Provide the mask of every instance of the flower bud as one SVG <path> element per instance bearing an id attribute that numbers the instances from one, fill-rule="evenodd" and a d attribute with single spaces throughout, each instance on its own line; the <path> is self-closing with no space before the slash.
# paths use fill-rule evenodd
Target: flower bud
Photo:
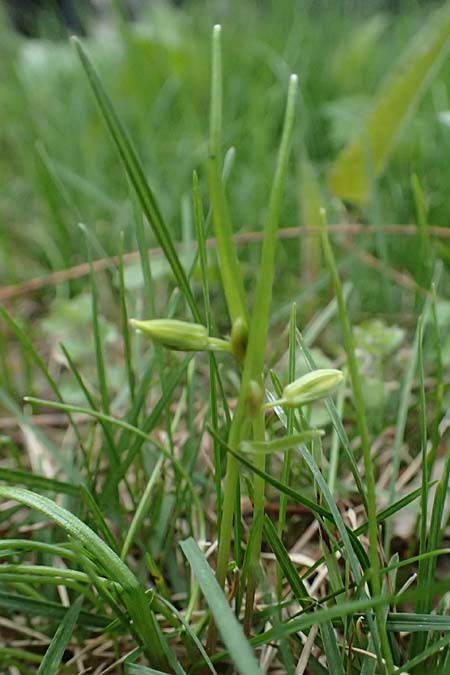
<path id="1" fill-rule="evenodd" d="M 333 389 L 343 380 L 343 375 L 342 371 L 335 369 L 319 369 L 306 374 L 285 387 L 283 391 L 281 402 L 288 407 L 299 407 L 314 401 L 328 396 Z"/>
<path id="2" fill-rule="evenodd" d="M 161 319 L 142 321 L 131 319 L 130 324 L 135 328 L 154 341 L 170 349 L 180 351 L 200 351 L 209 349 L 208 338 L 208 331 L 206 327 L 200 324 L 191 323 L 177 320 L 167 319 Z"/>
<path id="3" fill-rule="evenodd" d="M 220 351 L 231 352 L 231 347 L 230 342 L 217 338 L 209 336 L 207 328 L 200 324 L 193 323 L 169 319 L 162 319 L 142 321 L 131 319 L 130 324 L 151 339 L 169 349 L 180 351 Z"/>

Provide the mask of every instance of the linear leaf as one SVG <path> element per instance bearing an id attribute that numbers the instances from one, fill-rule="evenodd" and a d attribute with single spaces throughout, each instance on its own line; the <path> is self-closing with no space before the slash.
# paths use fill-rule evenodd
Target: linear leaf
<path id="1" fill-rule="evenodd" d="M 313 598 L 310 597 L 306 588 L 293 563 L 270 518 L 265 513 L 264 522 L 264 533 L 281 569 L 284 574 L 295 597 L 304 606 L 309 606 L 315 602 Z"/>
<path id="2" fill-rule="evenodd" d="M 79 496 L 80 487 L 78 485 L 66 483 L 55 479 L 51 479 L 41 475 L 15 469 L 0 468 L 0 480 L 10 483 L 26 485 L 27 487 L 47 491 L 75 496 Z"/>
<path id="3" fill-rule="evenodd" d="M 447 4 L 434 13 L 419 34 L 415 34 L 406 50 L 394 75 L 381 85 L 376 96 L 373 109 L 364 127 L 356 134 L 338 157 L 328 176 L 328 185 L 333 193 L 346 200 L 357 202 L 363 202 L 370 192 L 371 174 L 380 175 L 387 162 L 400 133 L 413 113 L 425 91 L 450 50 L 450 8 Z"/>
<path id="4" fill-rule="evenodd" d="M 338 650 L 336 633 L 330 620 L 320 625 L 320 630 L 323 642 L 323 645 L 327 661 L 329 672 L 335 675 L 345 675 L 342 660 Z"/>
<path id="5" fill-rule="evenodd" d="M 67 611 L 62 621 L 59 625 L 55 634 L 41 662 L 37 675 L 56 675 L 66 648 L 78 619 L 84 597 L 80 597 L 75 602 Z"/>
<path id="6" fill-rule="evenodd" d="M 44 601 L 17 594 L 0 591 L 0 607 L 5 610 L 18 612 L 32 616 L 37 616 L 48 617 L 57 620 L 62 619 L 68 609 L 56 602 L 50 601 Z M 102 615 L 98 615 L 83 611 L 81 611 L 78 620 L 79 624 L 85 627 L 105 629 L 112 621 L 109 617 Z"/>
<path id="7" fill-rule="evenodd" d="M 184 294 L 196 321 L 200 321 L 200 314 L 185 272 L 182 266 L 170 234 L 151 188 L 146 178 L 144 169 L 136 151 L 115 110 L 109 97 L 104 88 L 98 75 L 80 42 L 77 38 L 72 38 L 82 64 L 97 102 L 123 163 L 128 176 L 139 198 L 144 213 L 170 265 L 176 280 Z"/>
<path id="8" fill-rule="evenodd" d="M 250 646 L 236 617 L 230 607 L 208 564 L 194 540 L 190 538 L 180 543 L 182 549 L 202 590 L 204 597 L 210 608 L 219 631 L 225 644 L 228 649 L 238 671 L 243 675 L 261 675 L 261 671 L 258 665 Z"/>

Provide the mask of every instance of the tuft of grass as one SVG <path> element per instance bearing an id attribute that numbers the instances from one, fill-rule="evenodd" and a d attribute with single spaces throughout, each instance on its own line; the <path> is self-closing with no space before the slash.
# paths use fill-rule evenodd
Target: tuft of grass
<path id="1" fill-rule="evenodd" d="M 79 668 L 124 673 L 345 673 L 447 672 L 450 656 L 447 581 L 437 581 L 442 559 L 449 554 L 445 531 L 450 458 L 440 424 L 446 413 L 445 268 L 436 262 L 422 177 L 407 180 L 414 193 L 420 260 L 400 258 L 377 222 L 375 247 L 365 234 L 353 251 L 344 237 L 332 242 L 322 203 L 344 221 L 351 214 L 323 189 L 326 112 L 307 107 L 317 82 L 308 74 L 302 84 L 302 116 L 295 118 L 299 82 L 292 71 L 303 18 L 314 25 L 314 9 L 303 7 L 295 17 L 287 1 L 267 10 L 280 21 L 269 41 L 249 42 L 249 53 L 233 48 L 232 30 L 223 31 L 226 47 L 222 56 L 220 25 L 213 27 L 209 140 L 198 130 L 196 152 L 187 133 L 187 184 L 180 177 L 175 156 L 173 179 L 165 179 L 157 138 L 145 145 L 148 99 L 141 81 L 145 71 L 153 98 L 148 112 L 155 137 L 165 114 L 175 125 L 174 108 L 195 128 L 208 72 L 197 52 L 205 47 L 202 23 L 192 44 L 188 15 L 161 8 L 152 15 L 159 30 L 151 40 L 117 18 L 123 56 L 133 75 L 126 78 L 117 56 L 73 40 L 80 64 L 67 105 L 98 150 L 99 165 L 111 161 L 111 175 L 105 178 L 95 166 L 96 153 L 80 147 L 77 170 L 55 153 L 56 129 L 43 132 L 31 106 L 24 122 L 27 142 L 42 134 L 43 141 L 28 167 L 52 216 L 40 241 L 50 267 L 69 264 L 81 243 L 69 224 L 72 218 L 98 224 L 86 231 L 91 305 L 84 335 L 69 310 L 78 287 L 65 284 L 63 333 L 50 345 L 39 339 L 40 324 L 29 333 L 13 316 L 21 307 L 2 309 L 0 405 L 4 411 L 0 449 L 0 528 L 7 536 L 0 544 L 0 601 L 6 638 L 0 637 L 0 659 L 11 672 L 78 672 Z M 395 130 L 412 110 L 411 82 L 426 82 L 447 47 L 444 24 L 420 63 L 411 61 L 408 72 L 370 119 L 375 139 L 387 108 L 393 115 L 382 157 L 374 156 L 372 204 L 356 203 L 362 220 L 379 221 L 386 196 L 379 178 Z M 281 246 L 279 232 L 285 217 L 294 217 L 297 161 L 301 163 L 303 213 L 312 219 L 311 237 L 319 236 L 328 275 L 320 272 L 318 239 L 303 248 Z M 7 51 L 12 110 L 31 97 L 27 75 L 11 62 L 15 41 L 1 47 Z M 388 29 L 382 20 L 367 27 L 350 51 L 364 73 L 374 34 Z M 235 228 L 252 228 L 262 220 L 261 248 L 236 249 Z M 105 275 L 96 275 L 92 247 L 118 254 L 118 269 L 108 260 Z M 358 188 L 345 168 L 345 151 L 333 170 L 345 176 L 345 196 Z M 365 301 L 383 286 L 383 300 L 374 299 L 378 321 L 363 321 L 371 311 Z M 249 138 L 244 137 L 240 102 L 246 90 Z M 173 213 L 181 214 L 186 250 L 180 249 Z M 346 92 L 351 84 L 338 63 L 331 70 Z M 128 109 L 122 92 L 135 86 L 138 105 Z M 388 312 L 400 296 L 409 321 Z M 260 16 L 255 9 L 239 8 L 239 16 L 258 23 Z M 124 252 L 137 247 L 136 265 L 126 265 Z M 410 512 L 408 535 L 398 535 L 400 521 Z M 99 109 L 94 113 L 84 97 L 89 86 Z M 160 247 L 159 257 L 148 259 L 153 236 Z M 110 220 L 106 238 L 96 220 L 107 215 Z M 156 71 L 167 60 L 164 83 Z M 361 266 L 375 260 L 376 273 Z M 239 56 L 243 72 L 232 70 Z M 89 338 L 91 349 L 76 349 Z M 189 249 L 195 223 L 195 250 Z M 357 136 L 358 154 L 365 143 Z M 62 85 L 55 75 L 54 92 Z"/>

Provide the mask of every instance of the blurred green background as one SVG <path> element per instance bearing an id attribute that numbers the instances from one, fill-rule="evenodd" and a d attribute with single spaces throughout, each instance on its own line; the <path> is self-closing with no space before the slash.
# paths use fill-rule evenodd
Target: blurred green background
<path id="1" fill-rule="evenodd" d="M 143 3 L 132 22 L 124 21 L 125 10 L 119 1 L 107 3 L 102 14 L 90 13 L 85 23 L 85 44 L 141 156 L 168 223 L 177 239 L 189 239 L 192 231 L 191 180 L 194 168 L 199 172 L 205 201 L 209 94 L 211 26 L 218 21 L 223 24 L 224 96 L 224 150 L 235 148 L 235 156 L 227 187 L 236 233 L 260 229 L 265 212 L 290 72 L 299 73 L 301 98 L 283 216 L 283 228 L 308 224 L 308 198 L 305 205 L 305 174 L 310 175 L 332 223 L 415 223 L 417 212 L 411 184 L 412 174 L 417 174 L 429 224 L 447 226 L 449 211 L 450 98 L 450 58 L 433 70 L 424 93 L 393 148 L 386 166 L 374 179 L 370 196 L 364 203 L 347 202 L 326 188 L 326 176 L 339 154 L 373 109 L 379 87 L 395 73 L 409 43 L 418 51 L 427 47 L 427 37 L 419 32 L 431 14 L 448 3 L 407 1 L 389 2 L 256 0 L 223 2 Z M 12 284 L 87 260 L 78 223 L 86 223 L 92 235 L 94 257 L 117 254 L 119 233 L 125 231 L 125 250 L 134 250 L 132 214 L 125 175 L 67 37 L 71 29 L 60 25 L 45 11 L 34 26 L 47 39 L 27 38 L 13 31 L 5 11 L 1 22 L 0 57 L 0 181 L 0 284 Z M 413 237 L 385 237 L 384 246 L 393 265 L 415 275 L 417 242 Z M 302 245 L 297 240 L 284 246 L 283 266 L 298 275 Z M 440 257 L 448 258 L 447 247 L 437 243 Z M 366 281 L 369 301 L 373 296 L 369 274 Z M 373 238 L 360 245 L 373 251 Z"/>

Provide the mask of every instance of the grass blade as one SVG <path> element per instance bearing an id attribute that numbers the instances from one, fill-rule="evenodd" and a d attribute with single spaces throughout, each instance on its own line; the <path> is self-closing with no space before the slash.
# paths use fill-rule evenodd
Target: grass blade
<path id="1" fill-rule="evenodd" d="M 6 610 L 18 612 L 31 616 L 36 616 L 47 617 L 56 620 L 62 619 L 67 612 L 67 608 L 55 602 L 49 601 L 43 601 L 16 594 L 0 591 L 0 607 Z M 84 611 L 81 611 L 78 618 L 78 623 L 86 628 L 98 628 L 105 629 L 111 622 L 110 617 L 99 615 Z"/>
<path id="2" fill-rule="evenodd" d="M 27 471 L 23 471 L 14 469 L 0 468 L 0 480 L 16 485 L 24 485 L 29 488 L 33 488 L 45 491 L 54 492 L 58 494 L 65 494 L 78 497 L 80 489 L 79 485 L 72 484 L 49 478 Z"/>
<path id="3" fill-rule="evenodd" d="M 242 629 L 228 603 L 206 560 L 194 540 L 190 538 L 180 543 L 181 548 L 188 561 L 201 588 L 206 601 L 211 610 L 218 629 L 238 671 L 243 675 L 262 675 L 259 667 Z"/>
<path id="4" fill-rule="evenodd" d="M 367 500 L 366 491 L 362 481 L 360 473 L 347 435 L 342 422 L 341 417 L 332 398 L 330 397 L 325 399 L 325 405 L 332 420 L 333 426 L 345 452 L 345 455 L 351 469 L 354 480 L 361 498 L 367 510 Z M 311 353 L 307 347 L 304 339 L 297 329 L 297 341 L 301 349 L 309 369 L 314 371 L 317 367 Z"/>
<path id="5" fill-rule="evenodd" d="M 124 272 L 123 252 L 124 244 L 124 234 L 122 230 L 120 239 L 119 256 L 119 263 L 118 267 L 119 271 L 119 285 L 121 316 L 121 323 L 125 361 L 130 399 L 132 404 L 134 400 L 135 379 L 132 364 L 132 355 L 131 350 L 130 335 L 126 297 L 126 292 Z"/>
<path id="6" fill-rule="evenodd" d="M 124 561 L 132 545 L 138 531 L 142 525 L 143 521 L 147 514 L 150 507 L 150 500 L 153 489 L 157 480 L 158 480 L 165 457 L 160 457 L 155 466 L 142 496 L 140 500 L 131 523 L 127 532 L 125 540 L 123 544 L 120 556 Z"/>
<path id="7" fill-rule="evenodd" d="M 38 670 L 36 675 L 57 675 L 62 658 L 75 626 L 76 625 L 83 601 L 83 597 L 79 597 L 69 609 L 59 626 L 46 652 Z"/>
<path id="8" fill-rule="evenodd" d="M 232 324 L 239 318 L 247 322 L 248 317 L 242 275 L 236 253 L 230 216 L 221 174 L 221 129 L 222 107 L 222 77 L 220 40 L 221 30 L 220 25 L 216 25 L 213 30 L 212 53 L 211 102 L 209 153 L 209 187 L 212 210 L 212 217 L 217 244 L 219 263 L 223 287 Z"/>
<path id="9" fill-rule="evenodd" d="M 88 80 L 113 140 L 119 153 L 125 169 L 140 201 L 144 214 L 150 224 L 172 270 L 175 278 L 185 297 L 196 321 L 200 322 L 200 314 L 186 275 L 180 261 L 170 234 L 154 195 L 145 176 L 145 172 L 132 143 L 113 107 L 112 103 L 101 82 L 99 77 L 78 38 L 72 38 Z"/>
<path id="10" fill-rule="evenodd" d="M 331 622 L 328 621 L 323 623 L 320 627 L 324 650 L 327 660 L 327 665 L 330 673 L 334 675 L 345 675 L 342 659 L 339 652 L 337 644 L 337 637 L 335 631 Z"/>
<path id="11" fill-rule="evenodd" d="M 303 607 L 308 607 L 315 603 L 314 599 L 310 597 L 306 588 L 293 563 L 270 518 L 265 513 L 264 522 L 264 533 L 272 550 L 276 557 L 278 565 L 289 583 L 290 588 L 295 597 Z"/>

